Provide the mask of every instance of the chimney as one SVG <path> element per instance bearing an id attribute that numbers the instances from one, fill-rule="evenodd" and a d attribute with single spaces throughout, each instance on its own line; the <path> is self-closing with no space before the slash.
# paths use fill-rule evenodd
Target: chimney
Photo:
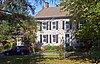
<path id="1" fill-rule="evenodd" d="M 47 2 L 45 2 L 45 8 L 48 8 L 49 7 L 49 3 Z"/>

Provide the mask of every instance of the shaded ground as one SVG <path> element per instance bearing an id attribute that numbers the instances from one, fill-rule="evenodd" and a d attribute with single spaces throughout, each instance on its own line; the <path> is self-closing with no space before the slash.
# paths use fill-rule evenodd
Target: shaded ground
<path id="1" fill-rule="evenodd" d="M 89 56 L 85 53 L 81 52 L 69 52 L 71 53 L 67 53 L 67 57 L 66 58 L 61 60 L 59 59 L 59 55 L 55 53 L 43 53 L 41 56 L 40 53 L 34 54 L 36 55 L 28 56 L 30 55 L 18 56 L 0 56 L 0 64 L 95 64 L 97 63 L 92 63 L 92 61 L 86 57 Z"/>
<path id="2" fill-rule="evenodd" d="M 44 58 L 43 56 L 43 61 L 36 63 L 39 64 L 97 64 L 91 61 L 93 60 L 89 59 L 89 58 L 86 52 L 69 52 L 67 53 L 66 54 L 66 58 L 61 60 L 60 61 L 59 56 L 55 55 L 57 56 L 53 55 L 51 54 L 53 53 L 49 54 L 51 53 L 47 54 L 49 53 L 46 54 L 46 52 Z M 100 64 L 99 62 L 98 64 Z"/>
<path id="3" fill-rule="evenodd" d="M 35 63 L 42 60 L 42 57 L 39 55 L 35 55 L 31 56 L 27 55 L 21 56 L 16 55 L 18 56 L 0 56 L 0 64 L 37 64 Z"/>

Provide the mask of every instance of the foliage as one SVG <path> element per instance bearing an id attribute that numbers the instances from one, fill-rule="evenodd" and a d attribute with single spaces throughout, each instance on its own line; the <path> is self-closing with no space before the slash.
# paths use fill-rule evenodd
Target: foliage
<path id="1" fill-rule="evenodd" d="M 65 50 L 69 52 L 72 51 L 76 50 L 72 47 L 74 46 L 67 46 Z"/>
<path id="2" fill-rule="evenodd" d="M 81 28 L 76 31 L 76 37 L 79 42 L 86 44 L 89 46 L 90 46 L 91 49 L 92 46 L 96 46 L 97 45 L 96 41 L 99 40 L 100 40 L 100 28 L 99 30 L 100 26 L 100 4 L 99 6 L 100 2 L 99 0 L 92 0 L 94 1 L 88 0 L 68 0 L 65 2 L 66 1 L 62 1 L 61 6 L 63 6 L 63 8 L 65 11 L 69 11 L 69 16 L 73 17 L 71 19 L 72 22 L 77 24 L 77 23 L 85 21 L 85 22 Z"/>
<path id="3" fill-rule="evenodd" d="M 0 39 L 3 40 L 5 39 L 6 41 L 6 39 L 15 38 L 19 35 L 23 36 L 28 39 L 32 41 L 30 42 L 35 42 L 36 36 L 37 23 L 35 22 L 34 18 L 30 17 L 28 14 L 29 7 L 33 12 L 34 13 L 35 8 L 26 1 L 28 0 L 1 0 L 0 3 L 0 22 L 1 20 L 0 24 L 1 28 L 0 26 L 1 31 L 0 34 Z M 25 35 L 26 34 L 28 35 Z"/>
<path id="4" fill-rule="evenodd" d="M 90 54 L 90 57 L 95 60 L 96 63 L 97 61 L 97 64 L 100 60 L 100 46 L 96 46 L 98 47 L 93 47 L 91 51 L 90 49 L 90 53 L 89 51 Z"/>
<path id="5" fill-rule="evenodd" d="M 57 51 L 59 55 L 59 59 L 64 59 L 65 57 L 65 51 L 64 44 L 63 46 L 62 44 L 58 46 Z"/>

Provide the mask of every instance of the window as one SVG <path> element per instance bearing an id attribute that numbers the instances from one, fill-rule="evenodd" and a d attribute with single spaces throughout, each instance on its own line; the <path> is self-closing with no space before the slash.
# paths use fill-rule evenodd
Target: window
<path id="1" fill-rule="evenodd" d="M 66 22 L 66 27 L 65 25 L 66 29 L 66 30 L 70 29 L 70 23 L 68 22 Z"/>
<path id="2" fill-rule="evenodd" d="M 69 37 L 69 34 L 66 34 L 66 37 Z"/>
<path id="3" fill-rule="evenodd" d="M 56 42 L 56 35 L 53 35 L 53 42 Z"/>
<path id="4" fill-rule="evenodd" d="M 43 35 L 43 42 L 44 42 L 48 43 L 48 35 Z"/>
<path id="5" fill-rule="evenodd" d="M 58 28 L 58 21 L 54 21 L 56 22 L 52 22 L 52 29 L 56 30 L 55 29 L 57 30 Z"/>
<path id="6" fill-rule="evenodd" d="M 52 29 L 56 29 L 56 22 L 52 22 Z"/>
<path id="7" fill-rule="evenodd" d="M 63 29 L 68 30 L 72 28 L 72 23 L 68 21 L 62 21 L 62 29 L 65 30 Z"/>
<path id="8" fill-rule="evenodd" d="M 47 30 L 47 22 L 43 22 L 43 27 L 42 25 L 43 29 Z"/>
<path id="9" fill-rule="evenodd" d="M 53 39 L 53 43 L 54 42 L 58 43 L 58 35 L 52 35 Z"/>

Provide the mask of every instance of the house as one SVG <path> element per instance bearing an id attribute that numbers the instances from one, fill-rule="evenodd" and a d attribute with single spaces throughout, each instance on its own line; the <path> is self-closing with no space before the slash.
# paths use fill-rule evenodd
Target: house
<path id="1" fill-rule="evenodd" d="M 65 44 L 70 46 L 74 45 L 75 41 L 76 42 L 74 34 L 75 30 L 73 29 L 72 22 L 70 20 L 71 17 L 70 17 L 68 12 L 66 10 L 66 12 L 62 10 L 61 10 L 60 6 L 54 7 L 49 7 L 49 3 L 47 2 L 46 1 L 45 7 L 40 11 L 38 13 L 35 17 L 36 21 L 37 20 L 39 25 L 38 26 L 39 30 L 38 28 L 37 37 L 37 42 L 42 43 L 44 45 L 57 46 L 63 43 L 65 43 Z"/>

